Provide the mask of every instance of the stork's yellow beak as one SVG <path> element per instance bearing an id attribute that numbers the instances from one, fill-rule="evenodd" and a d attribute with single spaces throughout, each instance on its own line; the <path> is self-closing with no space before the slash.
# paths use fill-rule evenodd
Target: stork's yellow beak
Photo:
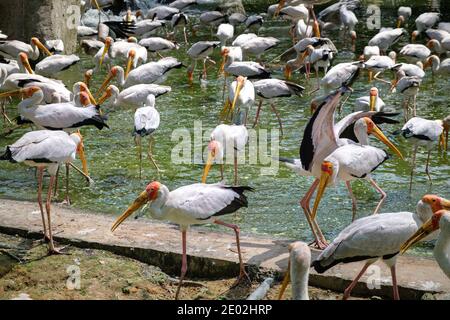
<path id="1" fill-rule="evenodd" d="M 374 125 L 371 131 L 371 133 L 387 146 L 396 154 L 403 160 L 404 160 L 402 153 L 398 150 L 398 149 L 383 133 L 376 125 Z"/>
<path id="2" fill-rule="evenodd" d="M 231 103 L 230 113 L 233 114 L 236 103 L 243 86 L 246 80 L 242 77 L 243 78 L 239 77 L 237 81 L 237 83 L 235 93 L 232 104 Z"/>
<path id="3" fill-rule="evenodd" d="M 128 75 L 131 70 L 135 57 L 135 53 L 132 49 L 129 53 L 127 63 L 125 74 L 125 79 L 127 79 Z"/>
<path id="4" fill-rule="evenodd" d="M 207 177 L 210 169 L 213 163 L 214 157 L 214 153 L 211 151 L 209 151 L 207 161 L 204 170 L 202 178 L 202 183 L 206 183 Z"/>
<path id="5" fill-rule="evenodd" d="M 284 6 L 285 4 L 285 0 L 280 0 L 276 10 L 274 14 L 274 17 L 277 17 L 279 14 L 281 10 Z"/>
<path id="6" fill-rule="evenodd" d="M 143 191 L 134 201 L 122 215 L 118 218 L 114 224 L 111 229 L 113 233 L 117 227 L 126 219 L 133 213 L 136 211 L 146 203 L 149 201 L 147 192 Z"/>
<path id="7" fill-rule="evenodd" d="M 91 103 L 95 104 L 96 105 L 97 105 L 97 101 L 96 100 L 89 89 L 86 83 L 85 82 L 85 86 L 82 87 L 83 92 L 86 92 L 88 95 Z"/>
<path id="8" fill-rule="evenodd" d="M 280 290 L 278 295 L 277 300 L 281 300 L 288 284 L 289 284 L 290 280 L 290 266 L 291 262 L 289 257 L 287 270 L 286 272 L 281 285 Z"/>
<path id="9" fill-rule="evenodd" d="M 111 45 L 111 42 L 110 41 L 106 41 L 104 47 L 99 63 L 99 67 L 101 67 L 103 63 L 105 57 Z"/>
<path id="10" fill-rule="evenodd" d="M 375 108 L 377 100 L 377 96 L 375 95 L 370 95 L 369 104 L 369 110 L 371 111 L 375 111 Z"/>
<path id="11" fill-rule="evenodd" d="M 98 101 L 98 105 L 100 105 L 104 103 L 104 101 L 106 101 L 111 95 L 110 91 L 108 90 L 106 90 L 106 93 L 105 91 L 101 97 L 100 97 Z"/>
<path id="12" fill-rule="evenodd" d="M 401 247 L 400 249 L 400 253 L 403 254 L 412 246 L 419 241 L 427 236 L 431 233 L 436 230 L 436 229 L 432 221 L 432 219 L 430 219 L 422 225 Z"/>
<path id="13" fill-rule="evenodd" d="M 22 89 L 16 89 L 18 90 L 7 91 L 9 92 L 0 93 L 0 98 L 10 97 L 12 96 L 16 96 L 22 94 L 24 90 Z"/>
<path id="14" fill-rule="evenodd" d="M 32 40 L 33 43 L 43 52 L 48 56 L 52 56 L 53 55 L 42 43 L 38 38 L 33 37 Z"/>
<path id="15" fill-rule="evenodd" d="M 112 71 L 112 68 L 111 70 L 108 74 L 101 86 L 98 92 L 97 91 L 97 96 L 100 96 L 106 88 L 110 82 L 111 82 L 115 75 Z"/>
<path id="16" fill-rule="evenodd" d="M 318 207 L 320 203 L 322 197 L 331 177 L 332 172 L 333 168 L 332 164 L 329 162 L 325 161 L 322 165 L 321 174 L 320 178 L 319 185 L 313 208 L 312 215 L 312 219 L 315 219 L 317 212 Z"/>
<path id="17" fill-rule="evenodd" d="M 82 163 L 82 167 L 83 173 L 87 176 L 89 176 L 87 162 L 84 149 L 84 144 L 82 139 L 79 145 L 78 144 L 77 152 Z M 78 129 L 78 134 L 82 137 L 79 130 Z"/>

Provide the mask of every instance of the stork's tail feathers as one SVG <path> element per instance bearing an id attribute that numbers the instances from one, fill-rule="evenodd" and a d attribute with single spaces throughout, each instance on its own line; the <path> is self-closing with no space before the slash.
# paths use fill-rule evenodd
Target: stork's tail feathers
<path id="1" fill-rule="evenodd" d="M 0 156 L 0 160 L 9 161 L 15 163 L 13 162 L 17 162 L 12 158 L 12 154 L 10 149 L 8 145 L 8 147 L 6 149 L 5 153 L 1 155 Z"/>

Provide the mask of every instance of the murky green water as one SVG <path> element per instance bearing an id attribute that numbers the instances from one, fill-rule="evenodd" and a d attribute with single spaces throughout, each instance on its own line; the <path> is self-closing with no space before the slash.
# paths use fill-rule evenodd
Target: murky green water
<path id="1" fill-rule="evenodd" d="M 121 213 L 150 180 L 158 179 L 172 189 L 184 185 L 200 181 L 203 165 L 194 163 L 178 165 L 171 162 L 171 151 L 178 141 L 171 140 L 173 129 L 186 128 L 194 140 L 194 121 L 202 120 L 203 129 L 211 129 L 218 124 L 218 117 L 222 104 L 222 79 L 217 79 L 217 67 L 209 69 L 209 82 L 206 89 L 201 88 L 197 80 L 193 88 L 187 85 L 185 69 L 172 71 L 165 84 L 172 86 L 172 92 L 157 99 L 157 107 L 161 115 L 161 124 L 155 135 L 154 155 L 164 172 L 159 177 L 149 161 L 144 161 L 144 178 L 139 180 L 137 155 L 131 134 L 133 125 L 133 111 L 124 109 L 109 110 L 109 124 L 112 130 L 83 129 L 90 171 L 96 185 L 88 187 L 82 178 L 72 172 L 71 197 L 74 207 L 112 214 Z M 249 194 L 249 208 L 241 210 L 237 217 L 229 216 L 228 220 L 239 223 L 244 233 L 251 233 L 283 238 L 309 240 L 311 233 L 298 203 L 312 182 L 312 178 L 299 177 L 282 165 L 275 176 L 260 175 L 260 169 L 268 165 L 240 165 L 240 183 L 254 187 L 256 192 Z M 412 193 L 408 192 L 410 154 L 413 147 L 403 140 L 389 134 L 400 126 L 384 126 L 385 131 L 398 145 L 408 161 L 392 158 L 377 170 L 373 176 L 388 195 L 381 212 L 413 210 L 420 197 L 426 193 L 435 193 L 449 198 L 449 175 L 450 169 L 448 158 L 438 155 L 437 150 L 433 152 L 431 163 L 432 186 L 428 181 L 424 171 L 426 156 L 424 149 L 419 152 L 417 172 Z M 285 133 L 280 145 L 280 156 L 298 157 L 298 149 L 305 125 L 310 116 L 309 105 L 312 96 L 305 95 L 302 99 L 297 97 L 280 99 L 276 104 L 282 115 Z M 328 189 L 320 207 L 318 219 L 327 238 L 331 239 L 351 221 L 351 203 L 344 185 L 340 185 L 336 188 Z M 0 197 L 31 200 L 36 199 L 36 182 L 33 169 L 24 166 L 2 162 L 0 166 Z M 442 118 L 450 113 L 448 105 L 450 82 L 444 77 L 433 78 L 427 73 L 417 100 L 419 116 L 430 118 Z M 287 22 L 270 21 L 260 31 L 260 35 L 275 36 L 282 40 L 281 45 L 264 56 L 265 60 L 270 61 L 290 45 Z M 353 184 L 355 194 L 358 201 L 360 217 L 370 214 L 374 209 L 379 197 L 366 181 L 358 181 Z M 82 63 L 60 75 L 70 88 L 74 82 L 83 80 L 82 71 L 93 66 L 90 57 L 82 55 Z M 356 12 L 360 20 L 356 52 L 361 52 L 363 47 L 376 31 L 367 29 L 365 23 L 366 6 Z M 344 44 L 337 31 L 327 35 L 336 42 L 340 51 L 334 63 L 356 59 L 357 55 L 350 51 L 349 44 Z M 350 113 L 353 99 L 368 94 L 370 86 L 363 76 L 354 86 L 355 91 L 343 113 Z M 401 97 L 387 93 L 387 86 L 379 83 L 378 87 L 387 106 L 401 110 Z M 259 129 L 277 128 L 277 121 L 266 104 L 261 115 Z M 396 17 L 394 10 L 389 8 L 382 8 L 383 26 L 394 26 Z M 30 129 L 21 129 L 6 137 L 0 137 L 0 148 L 15 141 Z M 306 92 L 311 91 L 316 85 L 315 79 L 307 83 L 303 75 L 296 74 L 294 81 L 307 87 Z M 187 64 L 186 47 L 172 54 Z M 213 167 L 208 182 L 216 181 L 220 178 L 218 168 Z M 414 17 L 430 8 L 428 4 L 413 9 Z M 446 8 L 442 7 L 443 21 L 450 21 L 449 7 L 446 3 Z M 198 39 L 210 39 L 209 29 L 198 34 Z M 273 66 L 275 77 L 282 78 L 282 67 Z M 95 78 L 93 87 L 97 88 L 104 77 L 104 73 Z M 232 165 L 226 168 L 226 178 L 232 182 Z M 9 115 L 13 117 L 17 112 L 14 105 L 9 105 Z M 394 47 L 398 50 L 408 42 L 406 38 Z M 429 247 L 423 246 L 415 251 L 429 253 Z M 217 61 L 221 60 L 218 51 L 212 57 Z M 413 30 L 412 18 L 408 29 Z M 208 143 L 205 135 L 203 147 Z"/>

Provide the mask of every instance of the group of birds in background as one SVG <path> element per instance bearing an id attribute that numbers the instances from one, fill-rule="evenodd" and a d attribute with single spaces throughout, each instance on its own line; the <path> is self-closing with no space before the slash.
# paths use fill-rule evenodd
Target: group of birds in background
<path id="1" fill-rule="evenodd" d="M 332 65 L 338 49 L 331 39 L 322 35 L 341 28 L 344 40 L 355 51 L 358 0 L 342 0 L 326 7 L 316 15 L 314 6 L 324 4 L 330 0 L 283 0 L 269 7 L 266 15 L 227 14 L 221 11 L 206 11 L 188 14 L 190 6 L 201 6 L 201 0 L 179 0 L 147 8 L 144 1 L 134 1 L 140 10 L 128 9 L 116 15 L 104 11 L 110 1 L 93 0 L 84 3 L 85 12 L 78 30 L 81 48 L 92 57 L 94 67 L 85 72 L 83 82 L 77 82 L 71 91 L 60 81 L 52 78 L 80 61 L 78 55 L 64 55 L 64 45 L 61 40 L 32 38 L 29 44 L 0 35 L 0 98 L 17 96 L 22 98 L 17 107 L 20 115 L 15 121 L 9 118 L 3 104 L 2 110 L 5 126 L 31 123 L 36 130 L 28 132 L 7 148 L 0 160 L 24 163 L 38 169 L 38 199 L 45 237 L 49 240 L 49 253 L 60 253 L 53 243 L 51 220 L 51 198 L 60 165 L 66 165 L 66 202 L 69 203 L 69 167 L 73 168 L 91 182 L 80 128 L 92 125 L 100 130 L 108 128 L 106 111 L 127 107 L 134 110 L 134 137 L 140 151 L 142 138 L 149 136 L 148 156 L 157 171 L 161 171 L 152 154 L 153 133 L 160 126 L 160 116 L 156 106 L 158 97 L 172 91 L 171 86 L 163 85 L 169 73 L 187 65 L 173 57 L 162 56 L 173 50 L 185 49 L 190 62 L 187 67 L 187 81 L 194 86 L 197 63 L 203 66 L 198 78 L 202 86 L 207 84 L 209 64 L 216 65 L 210 56 L 219 49 L 223 60 L 218 69 L 224 80 L 224 107 L 216 112 L 221 122 L 211 133 L 202 181 L 170 191 L 163 183 L 152 181 L 113 225 L 112 232 L 130 215 L 146 204 L 152 218 L 179 223 L 182 236 L 182 269 L 176 299 L 187 271 L 186 233 L 190 225 L 215 223 L 235 230 L 240 272 L 236 284 L 249 280 L 241 254 L 238 226 L 219 220 L 220 216 L 232 213 L 249 204 L 244 193 L 253 189 L 239 185 L 237 154 L 248 144 L 248 118 L 258 96 L 259 101 L 252 127 L 257 126 L 264 100 L 270 105 L 283 136 L 283 120 L 275 105 L 276 98 L 303 95 L 305 88 L 290 80 L 296 72 L 305 73 L 308 82 L 313 67 L 320 94 L 311 100 L 312 115 L 303 132 L 298 159 L 279 158 L 283 163 L 300 175 L 314 177 L 314 181 L 300 203 L 315 239 L 314 244 L 324 251 L 312 263 L 309 246 L 299 242 L 291 244 L 288 275 L 293 281 L 293 298 L 306 299 L 309 268 L 313 266 L 317 272 L 324 272 L 337 264 L 365 260 L 365 266 L 344 293 L 346 298 L 370 264 L 381 258 L 391 269 L 395 300 L 399 299 L 395 266 L 397 256 L 418 241 L 439 237 L 435 247 L 435 258 L 450 278 L 449 239 L 450 201 L 435 195 L 426 195 L 418 203 L 416 212 L 378 213 L 386 196 L 371 174 L 390 157 L 387 152 L 370 144 L 370 137 L 375 136 L 403 160 L 403 155 L 381 130 L 381 124 L 398 124 L 397 116 L 380 97 L 376 86 L 370 89 L 369 95 L 356 99 L 353 112 L 335 121 L 364 70 L 371 81 L 377 82 L 402 95 L 404 126 L 396 132 L 414 143 L 410 189 L 412 185 L 417 148 L 422 145 L 429 151 L 426 169 L 428 176 L 431 153 L 438 144 L 446 152 L 450 125 L 450 116 L 444 115 L 438 120 L 420 118 L 416 102 L 420 86 L 428 67 L 435 76 L 450 74 L 450 59 L 441 59 L 450 49 L 450 23 L 440 22 L 440 14 L 433 12 L 421 13 L 415 21 L 416 29 L 411 35 L 411 43 L 400 49 L 399 56 L 411 63 L 397 63 L 397 53 L 389 50 L 408 33 L 401 26 L 411 22 L 412 10 L 408 7 L 399 7 L 396 28 L 382 28 L 366 45 L 358 60 Z M 329 245 L 317 222 L 317 212 L 326 187 L 344 181 L 352 201 L 353 221 Z M 265 61 L 264 54 L 281 43 L 279 38 L 259 36 L 258 32 L 266 18 L 287 20 L 290 24 L 289 35 L 293 45 L 273 61 Z M 357 204 L 350 182 L 359 179 L 367 180 L 381 196 L 373 215 L 356 220 Z M 222 183 L 206 184 L 211 165 L 219 163 L 223 181 L 223 160 L 230 146 L 234 159 L 234 184 L 229 186 Z M 44 211 L 42 199 L 43 172 L 46 167 L 51 177 Z M 272 78 L 271 64 L 277 59 L 284 64 L 284 79 Z M 97 77 L 105 69 L 108 75 L 94 95 L 91 91 L 92 78 Z M 205 40 L 189 43 L 204 27 L 210 27 Z M 73 164 L 77 153 L 82 161 L 82 169 Z M 391 82 L 382 77 L 389 71 L 395 76 Z M 312 210 L 309 203 L 317 190 Z M 425 45 L 415 42 L 429 38 Z M 289 279 L 283 282 L 283 291 Z"/>

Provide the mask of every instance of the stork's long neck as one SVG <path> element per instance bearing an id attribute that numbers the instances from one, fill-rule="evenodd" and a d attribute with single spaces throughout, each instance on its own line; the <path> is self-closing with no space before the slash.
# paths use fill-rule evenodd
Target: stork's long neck
<path id="1" fill-rule="evenodd" d="M 150 212 L 152 217 L 156 219 L 163 219 L 164 213 L 163 208 L 167 201 L 169 197 L 169 190 L 163 185 L 162 184 L 159 191 L 159 195 L 150 205 Z"/>
<path id="2" fill-rule="evenodd" d="M 32 50 L 28 55 L 28 58 L 32 60 L 37 60 L 39 58 L 40 52 L 38 47 L 32 41 L 30 45 Z"/>
<path id="3" fill-rule="evenodd" d="M 20 114 L 24 116 L 26 116 L 32 112 L 39 103 L 41 103 L 44 97 L 42 91 L 39 91 L 31 96 L 30 98 L 25 99 L 21 102 L 19 103 L 18 108 Z"/>
<path id="4" fill-rule="evenodd" d="M 446 275 L 450 278 L 450 239 L 449 234 L 443 231 L 441 231 L 440 235 L 435 245 L 434 252 L 434 256 L 439 265 Z"/>
<path id="5" fill-rule="evenodd" d="M 294 262 L 291 266 L 290 274 L 291 272 L 292 290 L 292 300 L 309 300 L 308 287 L 309 272 L 309 268 L 304 268 L 297 266 Z"/>

